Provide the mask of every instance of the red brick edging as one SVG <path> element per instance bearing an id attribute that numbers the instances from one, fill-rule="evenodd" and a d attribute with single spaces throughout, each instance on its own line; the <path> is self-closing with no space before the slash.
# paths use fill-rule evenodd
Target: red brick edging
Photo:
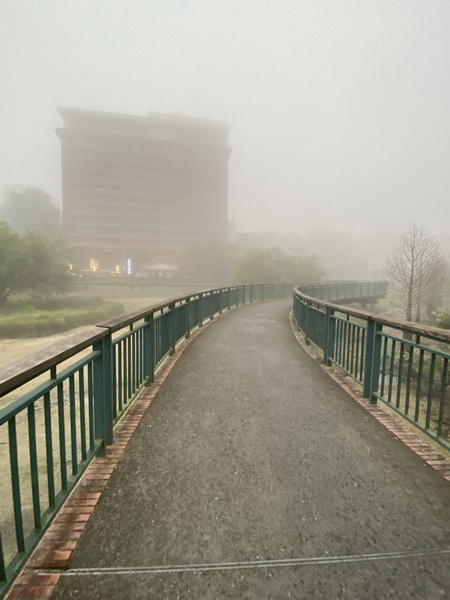
<path id="1" fill-rule="evenodd" d="M 318 362 L 318 355 L 311 345 L 306 344 L 304 337 L 298 330 L 293 313 L 291 310 L 290 319 L 291 327 L 296 338 L 301 347 L 314 359 L 324 372 L 335 381 L 360 405 L 422 459 L 431 467 L 442 475 L 446 480 L 450 481 L 450 460 L 442 453 L 435 450 L 432 446 L 422 439 L 400 421 L 401 417 L 396 417 L 395 413 L 390 414 L 376 405 L 372 404 L 355 391 L 345 380 L 323 363 Z"/>

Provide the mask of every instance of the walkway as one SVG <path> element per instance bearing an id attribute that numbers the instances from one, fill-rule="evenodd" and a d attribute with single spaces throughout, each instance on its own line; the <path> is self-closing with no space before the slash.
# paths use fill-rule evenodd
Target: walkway
<path id="1" fill-rule="evenodd" d="M 307 356 L 295 340 L 288 321 L 288 301 L 250 305 L 225 315 L 196 338 L 182 355 L 130 441 L 124 457 L 115 470 L 70 561 L 69 570 L 61 576 L 52 599 L 236 599 L 409 599 L 432 600 L 450 597 L 450 491 L 449 484 L 356 403 Z M 176 571 L 174 565 L 192 565 Z M 198 570 L 200 564 L 209 564 L 209 568 Z"/>

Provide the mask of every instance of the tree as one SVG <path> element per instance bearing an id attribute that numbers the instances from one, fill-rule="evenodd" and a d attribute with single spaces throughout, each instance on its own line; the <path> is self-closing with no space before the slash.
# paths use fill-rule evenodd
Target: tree
<path id="1" fill-rule="evenodd" d="M 27 231 L 37 231 L 43 233 L 49 233 L 56 232 L 60 227 L 60 210 L 52 204 L 50 196 L 42 190 L 38 188 L 30 187 L 32 188 L 25 188 L 19 191 L 12 191 L 5 201 L 2 212 L 2 216 L 13 230 L 20 233 Z"/>
<path id="2" fill-rule="evenodd" d="M 0 305 L 4 304 L 6 300 L 10 295 L 23 289 L 24 281 L 22 274 L 22 270 L 25 262 L 23 248 L 19 235 L 12 232 L 8 226 L 4 222 L 0 222 Z"/>
<path id="3" fill-rule="evenodd" d="M 323 275 L 324 271 L 317 258 L 313 255 L 302 258 L 288 255 L 282 252 L 279 248 L 263 249 L 259 249 L 253 248 L 244 253 L 236 263 L 233 272 L 232 280 L 233 284 L 281 283 L 304 283 L 318 281 Z"/>
<path id="4" fill-rule="evenodd" d="M 212 282 L 218 284 L 227 284 L 229 280 L 232 264 L 234 260 L 234 248 L 228 244 L 214 241 L 203 242 L 191 246 L 185 253 L 182 264 L 183 268 L 190 272 L 193 277 L 205 282 Z"/>
<path id="5" fill-rule="evenodd" d="M 45 237 L 35 232 L 28 232 L 22 235 L 12 231 L 4 222 L 0 222 L 0 305 L 4 305 L 9 297 L 13 294 L 21 292 L 33 293 L 42 296 L 47 296 L 53 292 L 62 293 L 69 291 L 73 285 L 73 280 L 68 272 L 67 261 L 67 245 L 59 238 Z"/>
<path id="6" fill-rule="evenodd" d="M 448 263 L 441 250 L 439 242 L 427 229 L 414 223 L 400 237 L 396 250 L 386 261 L 385 273 L 388 280 L 398 297 L 403 308 L 406 320 L 410 321 L 414 318 L 419 323 L 425 314 L 430 317 L 433 312 L 440 306 L 442 295 L 448 283 Z"/>

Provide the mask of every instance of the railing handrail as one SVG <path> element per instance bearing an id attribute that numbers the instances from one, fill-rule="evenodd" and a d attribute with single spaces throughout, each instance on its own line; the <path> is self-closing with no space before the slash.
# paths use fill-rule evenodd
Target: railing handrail
<path id="1" fill-rule="evenodd" d="M 0 366 L 0 397 L 10 392 L 52 368 L 52 367 L 73 356 L 92 345 L 97 341 L 106 336 L 108 332 L 94 325 L 85 329 L 58 342 L 54 342 L 46 347 L 40 350 Z"/>
<path id="2" fill-rule="evenodd" d="M 345 306 L 345 314 L 359 318 L 370 319 L 375 322 L 397 329 L 410 331 L 410 332 L 436 340 L 450 341 L 450 330 L 422 324 L 412 321 L 407 321 L 402 319 L 387 317 L 374 313 L 351 307 Z M 319 299 L 303 293 L 298 286 L 294 291 L 297 296 L 329 309 L 337 311 L 343 311 L 343 305 Z"/>
<path id="3" fill-rule="evenodd" d="M 295 283 L 290 282 L 283 284 L 273 283 L 244 284 L 210 288 L 188 294 L 177 296 L 142 308 L 132 312 L 89 327 L 58 342 L 53 342 L 43 349 L 0 366 L 0 396 L 5 395 L 56 365 L 88 347 L 109 333 L 113 333 L 155 313 L 169 308 L 171 304 L 190 300 L 226 291 L 252 287 L 257 288 L 263 286 L 283 285 L 295 287 Z M 301 288 L 317 287 L 326 288 L 330 286 L 348 284 L 348 281 L 335 281 L 331 282 L 320 282 L 313 284 L 297 284 L 296 292 Z M 334 303 L 327 303 L 312 297 L 308 297 L 311 301 L 321 302 L 325 306 L 333 307 Z M 363 311 L 351 310 L 354 316 L 363 315 Z M 351 284 L 368 283 L 372 282 L 352 281 Z M 446 333 L 450 340 L 450 333 Z M 303 296 L 307 296 L 301 292 Z"/>
<path id="4" fill-rule="evenodd" d="M 234 290 L 245 287 L 251 287 L 249 286 L 237 285 L 235 286 L 228 286 L 220 288 L 215 288 L 207 289 L 185 295 L 173 297 L 162 302 L 139 309 L 131 313 L 114 318 L 99 324 L 96 326 L 106 328 L 111 333 L 119 330 L 156 312 L 162 311 L 167 308 L 172 304 L 179 303 L 193 299 L 229 290 Z M 271 284 L 255 284 L 255 288 L 261 285 L 273 285 Z M 290 285 L 294 286 L 294 284 L 285 284 Z"/>
<path id="5" fill-rule="evenodd" d="M 285 284 L 253 284 L 226 286 L 219 288 L 211 288 L 192 293 L 174 297 L 127 314 L 90 326 L 77 333 L 67 337 L 60 341 L 52 343 L 40 350 L 0 366 L 0 397 L 10 392 L 51 368 L 81 351 L 104 337 L 151 315 L 168 308 L 174 303 L 179 303 L 201 297 L 207 297 L 217 293 L 245 288 L 278 285 L 290 286 L 294 288 L 296 284 L 290 282 Z"/>

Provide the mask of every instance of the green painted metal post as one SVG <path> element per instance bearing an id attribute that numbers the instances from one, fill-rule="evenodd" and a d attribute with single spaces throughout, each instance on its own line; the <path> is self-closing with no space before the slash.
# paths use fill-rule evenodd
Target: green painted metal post
<path id="1" fill-rule="evenodd" d="M 105 412 L 104 393 L 103 358 L 103 340 L 100 340 L 93 345 L 93 351 L 101 353 L 93 360 L 93 371 L 94 407 L 94 435 L 96 439 L 100 439 L 103 443 L 99 451 L 99 455 L 104 455 L 106 450 L 105 445 Z"/>
<path id="2" fill-rule="evenodd" d="M 6 569 L 4 559 L 4 554 L 2 541 L 1 534 L 0 535 L 0 586 L 4 583 L 5 583 L 7 578 L 6 575 Z"/>
<path id="3" fill-rule="evenodd" d="M 363 378 L 363 393 L 364 397 L 369 399 L 371 403 L 375 404 L 378 400 L 374 396 L 378 389 L 378 385 L 380 369 L 381 345 L 381 336 L 379 335 L 382 330 L 382 325 L 369 317 L 367 325 L 367 331 L 365 355 L 365 360 Z"/>
<path id="4" fill-rule="evenodd" d="M 261 302 L 264 302 L 265 296 L 265 285 L 263 284 L 259 287 L 261 287 Z"/>
<path id="5" fill-rule="evenodd" d="M 103 446 L 112 444 L 113 440 L 113 423 L 112 390 L 113 383 L 112 378 L 112 345 L 111 335 L 110 333 L 94 345 L 94 351 L 99 351 L 100 355 L 94 359 L 94 405 L 95 437 L 103 441 Z M 100 453 L 104 452 L 106 448 L 102 447 Z"/>
<path id="6" fill-rule="evenodd" d="M 303 322 L 303 318 L 302 320 L 303 315 L 302 306 L 300 300 L 296 297 L 296 312 L 297 330 L 301 330 Z"/>
<path id="7" fill-rule="evenodd" d="M 203 326 L 203 294 L 200 294 L 199 296 L 198 303 L 199 317 L 199 321 L 198 326 L 201 327 Z"/>
<path id="8" fill-rule="evenodd" d="M 176 310 L 175 303 L 171 303 L 169 306 L 169 343 L 170 347 L 169 351 L 169 355 L 173 355 L 175 353 L 176 341 Z"/>
<path id="9" fill-rule="evenodd" d="M 113 386 L 113 366 L 112 343 L 112 338 L 111 334 L 109 334 L 103 338 L 103 351 L 104 357 L 103 361 L 104 377 L 104 391 L 105 413 L 105 441 L 107 445 L 111 445 L 113 442 L 113 396 L 112 392 Z"/>
<path id="10" fill-rule="evenodd" d="M 335 311 L 329 308 L 326 308 L 326 328 L 325 333 L 324 356 L 324 361 L 327 366 L 331 366 L 334 359 L 335 340 L 336 332 L 336 322 L 334 318 Z"/>
<path id="11" fill-rule="evenodd" d="M 214 301 L 215 303 L 214 293 L 213 293 L 208 296 L 209 305 L 209 316 L 210 320 L 213 320 L 214 318 Z"/>
<path id="12" fill-rule="evenodd" d="M 254 295 L 254 287 L 252 284 L 250 287 L 250 303 L 253 303 L 254 299 L 253 297 Z"/>
<path id="13" fill-rule="evenodd" d="M 28 425 L 29 447 L 30 462 L 31 480 L 31 484 L 33 503 L 34 525 L 36 529 L 42 528 L 40 501 L 37 450 L 35 414 L 35 404 L 29 406 L 27 410 L 28 414 Z"/>
<path id="14" fill-rule="evenodd" d="M 305 343 L 308 344 L 310 343 L 309 338 L 310 312 L 310 306 L 308 301 L 307 301 L 304 306 L 304 320 L 303 329 L 305 337 Z"/>
<path id="15" fill-rule="evenodd" d="M 148 378 L 148 384 L 152 383 L 154 379 L 154 326 L 153 313 L 146 316 L 145 320 L 146 326 L 144 329 L 144 362 L 145 374 Z"/>
<path id="16" fill-rule="evenodd" d="M 209 313 L 209 298 L 208 294 L 207 294 L 203 296 L 202 303 L 202 316 L 204 321 L 206 321 Z"/>
<path id="17" fill-rule="evenodd" d="M 187 300 L 186 307 L 187 315 L 186 330 L 185 339 L 189 339 L 191 335 L 192 312 L 192 308 L 190 296 Z"/>
<path id="18" fill-rule="evenodd" d="M 13 504 L 17 548 L 18 552 L 25 552 L 25 540 L 23 520 L 21 494 L 20 477 L 17 438 L 16 418 L 14 417 L 8 421 L 9 447 L 10 455 L 11 485 Z"/>

